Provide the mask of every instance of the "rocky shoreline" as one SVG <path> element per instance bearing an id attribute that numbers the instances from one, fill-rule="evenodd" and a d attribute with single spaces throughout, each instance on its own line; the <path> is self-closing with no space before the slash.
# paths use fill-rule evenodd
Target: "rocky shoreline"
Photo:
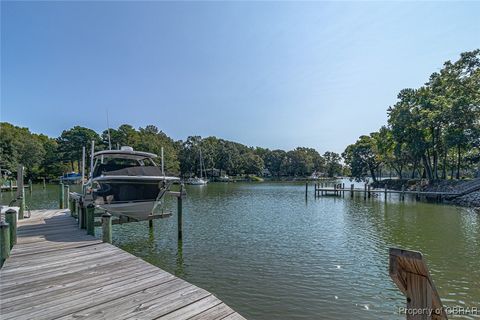
<path id="1" fill-rule="evenodd" d="M 429 183 L 425 180 L 413 179 L 386 179 L 372 183 L 372 187 L 377 188 L 383 188 L 386 184 L 388 189 L 395 190 L 401 190 L 403 185 L 405 186 L 405 190 L 409 190 L 413 191 L 416 190 L 418 185 L 420 185 L 422 191 L 451 192 L 456 192 L 461 189 L 463 184 L 472 180 L 442 180 Z M 480 209 L 480 190 L 461 196 L 445 202 L 461 206 Z"/>

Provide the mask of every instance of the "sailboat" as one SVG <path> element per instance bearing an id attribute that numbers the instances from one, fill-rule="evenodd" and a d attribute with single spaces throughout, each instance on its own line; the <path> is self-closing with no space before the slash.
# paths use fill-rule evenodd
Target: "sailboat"
<path id="1" fill-rule="evenodd" d="M 93 158 L 93 168 L 90 181 L 87 184 L 85 190 L 85 198 L 87 202 L 91 201 L 95 206 L 105 210 L 114 215 L 120 215 L 130 217 L 134 219 L 141 220 L 152 214 L 156 207 L 160 202 L 163 197 L 168 191 L 172 183 L 179 180 L 179 178 L 165 175 L 163 171 L 163 160 L 162 163 L 162 169 L 158 167 L 154 160 L 157 156 L 156 154 L 139 151 L 135 151 L 130 147 L 121 147 L 121 150 L 106 150 L 94 153 Z"/>
<path id="2" fill-rule="evenodd" d="M 199 165 L 200 163 L 200 177 L 194 177 L 187 179 L 186 183 L 192 185 L 206 185 L 208 182 L 205 167 L 203 161 L 203 159 L 201 149 L 199 151 L 199 156 L 200 160 Z M 203 173 L 205 173 L 205 178 L 203 178 Z"/>

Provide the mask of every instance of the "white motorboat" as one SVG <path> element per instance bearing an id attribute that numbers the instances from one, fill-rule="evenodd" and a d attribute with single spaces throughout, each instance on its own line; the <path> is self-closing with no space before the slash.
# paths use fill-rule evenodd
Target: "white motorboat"
<path id="1" fill-rule="evenodd" d="M 93 157 L 94 159 L 93 173 L 89 182 L 86 187 L 86 200 L 90 199 L 96 206 L 107 211 L 113 215 L 126 216 L 137 220 L 141 220 L 152 214 L 155 209 L 169 189 L 172 183 L 180 178 L 169 176 L 165 176 L 163 170 L 154 161 L 157 155 L 147 152 L 135 151 L 130 147 L 122 147 L 121 150 L 106 150 L 95 153 Z"/>
<path id="2" fill-rule="evenodd" d="M 202 178 L 194 177 L 195 178 L 190 178 L 186 180 L 186 183 L 190 185 L 205 185 L 209 182 L 208 181 Z"/>

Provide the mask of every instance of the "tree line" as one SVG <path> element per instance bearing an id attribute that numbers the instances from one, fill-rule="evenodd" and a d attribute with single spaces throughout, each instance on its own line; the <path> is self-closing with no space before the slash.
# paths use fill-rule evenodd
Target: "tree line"
<path id="1" fill-rule="evenodd" d="M 95 151 L 107 149 L 111 146 L 114 150 L 122 146 L 130 146 L 137 150 L 155 153 L 159 155 L 163 146 L 166 173 L 188 177 L 200 174 L 200 151 L 207 174 L 214 169 L 221 174 L 234 175 L 268 175 L 274 177 L 283 177 L 308 176 L 315 172 L 331 177 L 342 174 L 341 156 L 333 152 L 326 152 L 322 155 L 313 148 L 299 147 L 289 151 L 247 146 L 239 143 L 214 137 L 189 136 L 185 141 L 175 141 L 152 124 L 137 129 L 127 124 L 98 133 L 91 129 L 79 126 L 63 131 L 59 137 L 52 138 L 45 135 L 32 133 L 26 128 L 21 128 L 3 121 L 0 125 L 0 168 L 15 172 L 19 164 L 24 164 L 28 178 L 36 179 L 45 177 L 49 179 L 57 178 L 66 172 L 81 171 L 82 148 L 84 145 L 89 153 L 91 141 L 95 141 Z M 89 155 L 85 166 L 89 169 Z"/>
<path id="2" fill-rule="evenodd" d="M 358 180 L 363 180 L 369 177 L 375 182 L 382 171 L 394 171 L 399 178 L 426 178 L 430 180 L 453 178 L 459 179 L 463 176 L 473 176 L 480 171 L 480 49 L 462 53 L 456 62 L 446 61 L 440 71 L 433 73 L 424 85 L 416 89 L 411 88 L 400 90 L 396 103 L 388 108 L 388 122 L 376 132 L 360 136 L 358 140 L 346 148 L 342 155 L 351 172 L 352 177 Z"/>

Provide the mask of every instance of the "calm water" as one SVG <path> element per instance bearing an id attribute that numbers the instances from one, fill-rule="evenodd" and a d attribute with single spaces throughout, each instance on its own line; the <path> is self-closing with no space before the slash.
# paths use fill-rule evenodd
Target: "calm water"
<path id="1" fill-rule="evenodd" d="M 184 238 L 182 248 L 176 244 L 176 217 L 155 221 L 154 232 L 149 234 L 148 223 L 134 223 L 114 226 L 113 238 L 116 245 L 162 268 L 212 292 L 249 319 L 405 319 L 397 313 L 398 307 L 405 305 L 405 300 L 388 276 L 388 247 L 393 246 L 423 251 L 444 304 L 449 306 L 480 307 L 480 215 L 469 209 L 411 201 L 398 202 L 395 195 L 383 202 L 383 196 L 365 201 L 359 194 L 357 198 L 322 197 L 314 200 L 312 186 L 307 202 L 304 195 L 305 184 L 285 183 L 213 183 L 206 186 L 188 186 L 184 209 Z M 27 202 L 33 208 L 56 207 L 58 186 L 49 186 L 46 190 L 34 185 L 33 197 L 27 192 Z M 7 204 L 12 194 L 3 192 L 0 201 Z M 174 208 L 176 204 L 172 198 L 165 206 Z"/>

